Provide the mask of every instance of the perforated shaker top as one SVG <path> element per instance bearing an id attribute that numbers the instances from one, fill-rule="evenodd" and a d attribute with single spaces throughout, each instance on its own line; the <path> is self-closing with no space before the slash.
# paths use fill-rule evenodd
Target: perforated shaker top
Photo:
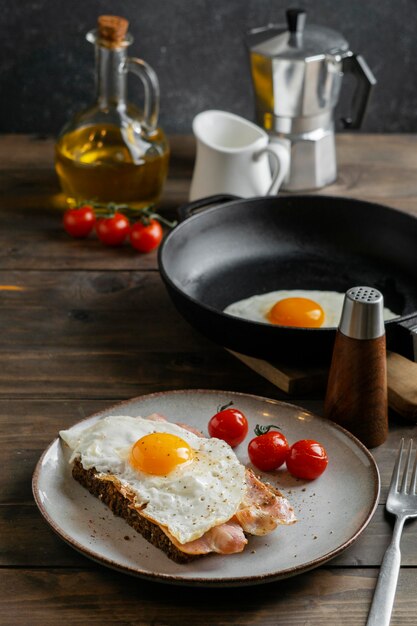
<path id="1" fill-rule="evenodd" d="M 382 294 L 375 288 L 364 286 L 358 286 L 349 289 L 346 293 L 339 327 L 340 332 L 349 337 L 357 339 L 371 339 L 383 336 L 385 332 L 383 313 L 384 300 Z"/>

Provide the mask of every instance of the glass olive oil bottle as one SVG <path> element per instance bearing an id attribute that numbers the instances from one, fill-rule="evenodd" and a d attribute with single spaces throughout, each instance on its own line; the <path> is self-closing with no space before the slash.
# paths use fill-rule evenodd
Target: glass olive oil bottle
<path id="1" fill-rule="evenodd" d="M 157 202 L 161 195 L 168 170 L 169 146 L 163 131 L 158 125 L 159 101 L 159 84 L 156 74 L 148 64 L 140 59 L 127 57 L 127 48 L 134 40 L 127 31 L 128 22 L 122 18 L 114 16 L 101 16 L 98 21 L 98 29 L 87 34 L 87 40 L 95 45 L 96 61 L 97 100 L 94 105 L 74 116 L 61 132 L 56 145 L 56 169 L 63 190 L 70 204 L 89 201 L 125 203 L 138 208 Z M 145 95 L 143 112 L 126 100 L 126 81 L 128 72 L 132 72 L 143 81 Z"/>

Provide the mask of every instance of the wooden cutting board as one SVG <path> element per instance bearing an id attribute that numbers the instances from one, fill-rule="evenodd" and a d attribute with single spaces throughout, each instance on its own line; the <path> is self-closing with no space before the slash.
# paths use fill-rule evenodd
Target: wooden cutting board
<path id="1" fill-rule="evenodd" d="M 283 391 L 291 395 L 301 395 L 315 391 L 324 393 L 326 388 L 328 373 L 328 368 L 322 367 L 313 367 L 299 368 L 271 362 L 230 351 L 233 355 L 253 370 L 268 380 Z M 388 400 L 390 408 L 407 420 L 417 422 L 417 364 L 393 352 L 387 352 L 387 368 Z"/>

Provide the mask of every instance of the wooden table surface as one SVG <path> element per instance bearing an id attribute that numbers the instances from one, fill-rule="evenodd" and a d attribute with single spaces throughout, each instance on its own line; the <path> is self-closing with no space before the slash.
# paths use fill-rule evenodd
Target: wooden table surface
<path id="1" fill-rule="evenodd" d="M 391 415 L 389 439 L 373 452 L 383 480 L 381 500 L 374 518 L 359 540 L 339 557 L 320 568 L 297 577 L 257 587 L 229 589 L 182 588 L 149 582 L 106 569 L 76 552 L 55 535 L 38 512 L 31 493 L 31 477 L 40 454 L 61 429 L 114 402 L 159 390 L 206 388 L 242 391 L 284 400 L 288 397 L 220 348 L 198 334 L 175 312 L 158 275 L 156 254 L 138 255 L 129 248 L 109 249 L 94 241 L 74 241 L 62 231 L 57 182 L 53 170 L 53 141 L 42 137 L 0 136 L 0 289 L 1 295 L 0 442 L 2 452 L 0 530 L 2 575 L 0 582 L 0 623 L 14 625 L 90 624 L 215 625 L 357 625 L 365 624 L 383 552 L 389 543 L 393 525 L 384 508 L 395 451 L 402 436 L 416 435 L 416 426 Z M 382 202 L 417 215 L 417 136 L 377 136 L 348 134 L 338 137 L 339 178 L 323 192 Z M 402 563 L 392 625 L 417 624 L 417 523 L 407 524 L 402 541 Z M 160 211 L 172 216 L 177 206 L 186 200 L 193 164 L 193 139 L 174 136 L 170 174 Z M 320 413 L 322 397 L 288 399 Z"/>

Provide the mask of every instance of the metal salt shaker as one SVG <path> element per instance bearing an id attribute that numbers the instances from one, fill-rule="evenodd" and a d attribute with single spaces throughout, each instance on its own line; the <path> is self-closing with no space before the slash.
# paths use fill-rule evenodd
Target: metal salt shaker
<path id="1" fill-rule="evenodd" d="M 327 387 L 324 409 L 324 416 L 341 425 L 353 434 L 367 447 L 374 447 L 384 443 L 388 433 L 388 412 L 385 326 L 383 318 L 383 296 L 378 290 L 364 286 L 350 288 L 346 293 L 340 321 L 336 336 Z"/>

